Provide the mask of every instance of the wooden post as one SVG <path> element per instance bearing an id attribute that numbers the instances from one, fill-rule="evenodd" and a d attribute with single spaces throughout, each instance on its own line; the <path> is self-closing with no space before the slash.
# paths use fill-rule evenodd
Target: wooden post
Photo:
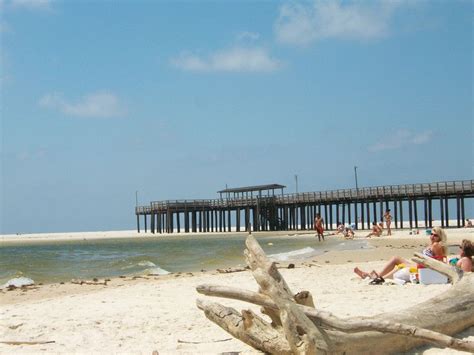
<path id="1" fill-rule="evenodd" d="M 222 222 L 222 228 L 225 233 L 226 229 L 226 211 L 224 208 L 222 211 L 223 215 Z"/>
<path id="2" fill-rule="evenodd" d="M 352 224 L 351 211 L 351 205 L 350 200 L 348 204 L 347 203 L 348 215 L 348 222 L 350 226 Z"/>
<path id="3" fill-rule="evenodd" d="M 241 212 L 240 208 L 237 207 L 236 210 L 236 231 L 239 232 L 240 232 L 240 224 Z"/>
<path id="4" fill-rule="evenodd" d="M 432 201 L 431 196 L 428 200 L 429 214 L 429 227 L 432 228 L 433 217 L 432 212 Z"/>
<path id="5" fill-rule="evenodd" d="M 449 227 L 449 209 L 448 207 L 449 199 L 447 195 L 445 198 L 445 215 L 446 221 L 445 226 L 448 227 Z"/>
<path id="6" fill-rule="evenodd" d="M 185 233 L 189 233 L 189 214 L 187 210 L 187 208 L 185 208 L 184 215 L 185 232 Z"/>
<path id="7" fill-rule="evenodd" d="M 137 213 L 137 232 L 140 233 L 140 225 L 139 216 Z"/>
<path id="8" fill-rule="evenodd" d="M 332 230 L 334 229 L 333 218 L 333 205 L 331 204 L 329 204 L 329 217 L 330 229 Z"/>
<path id="9" fill-rule="evenodd" d="M 415 228 L 418 228 L 418 217 L 417 206 L 417 202 L 416 197 L 413 201 L 414 212 Z"/>
<path id="10" fill-rule="evenodd" d="M 339 203 L 337 203 L 335 204 L 336 212 L 336 223 L 339 223 L 340 222 L 339 207 Z"/>
<path id="11" fill-rule="evenodd" d="M 384 211 L 383 208 L 383 202 L 382 198 L 379 202 L 380 219 L 380 222 L 383 222 Z"/>
<path id="12" fill-rule="evenodd" d="M 150 215 L 150 230 L 152 234 L 155 234 L 155 215 L 156 214 L 152 213 Z"/>
<path id="13" fill-rule="evenodd" d="M 342 224 L 345 224 L 345 205 L 344 201 L 341 205 L 342 209 Z"/>
<path id="14" fill-rule="evenodd" d="M 147 233 L 147 216 L 148 215 L 144 214 L 144 225 L 145 233 Z"/>
<path id="15" fill-rule="evenodd" d="M 424 225 L 426 229 L 428 226 L 428 202 L 426 198 L 424 198 Z"/>
<path id="16" fill-rule="evenodd" d="M 373 204 L 373 221 L 377 223 L 378 220 L 377 219 L 376 201 L 374 201 Z"/>
<path id="17" fill-rule="evenodd" d="M 306 215 L 304 206 L 300 206 L 301 225 L 301 229 L 304 230 L 306 230 Z"/>
<path id="18" fill-rule="evenodd" d="M 465 227 L 465 210 L 464 201 L 464 197 L 461 197 L 461 212 L 462 226 Z"/>
<path id="19" fill-rule="evenodd" d="M 361 201 L 361 229 L 364 229 L 365 217 L 365 208 L 364 203 L 365 202 Z"/>
<path id="20" fill-rule="evenodd" d="M 398 229 L 398 207 L 397 200 L 395 200 L 393 201 L 394 211 L 394 217 L 395 229 Z"/>
<path id="21" fill-rule="evenodd" d="M 358 210 L 357 201 L 354 202 L 354 207 L 355 223 L 355 228 L 357 231 L 359 222 L 358 219 Z"/>
<path id="22" fill-rule="evenodd" d="M 440 197 L 440 209 L 441 221 L 441 225 L 444 229 L 445 226 L 444 213 L 444 206 L 442 197 Z"/>
<path id="23" fill-rule="evenodd" d="M 178 210 L 176 213 L 177 230 L 178 233 L 182 232 L 181 231 L 181 227 L 180 214 Z"/>
<path id="24" fill-rule="evenodd" d="M 169 213 L 170 213 L 169 220 L 169 233 L 173 233 L 174 229 L 174 214 L 171 210 Z"/>
<path id="25" fill-rule="evenodd" d="M 251 232 L 250 227 L 250 213 L 249 208 L 250 207 L 246 206 L 245 211 L 245 225 L 246 231 L 250 233 Z"/>
<path id="26" fill-rule="evenodd" d="M 227 212 L 229 213 L 227 214 L 228 220 L 228 231 L 231 232 L 232 225 L 231 224 L 231 210 L 229 207 Z"/>
<path id="27" fill-rule="evenodd" d="M 370 219 L 371 221 L 370 214 L 370 203 L 368 200 L 366 204 L 367 220 L 367 229 L 370 229 Z"/>
<path id="28" fill-rule="evenodd" d="M 192 232 L 197 232 L 197 217 L 195 208 L 193 208 L 193 210 L 191 214 Z"/>
<path id="29" fill-rule="evenodd" d="M 403 200 L 399 200 L 400 217 L 400 229 L 403 229 Z"/>
<path id="30" fill-rule="evenodd" d="M 326 228 L 324 229 L 328 230 L 329 229 L 328 226 L 329 226 L 328 219 L 328 207 L 326 203 L 324 206 L 324 216 L 325 226 Z"/>
<path id="31" fill-rule="evenodd" d="M 460 214 L 460 197 L 458 196 L 456 196 L 456 211 L 457 223 L 457 227 L 459 228 L 461 227 Z"/>

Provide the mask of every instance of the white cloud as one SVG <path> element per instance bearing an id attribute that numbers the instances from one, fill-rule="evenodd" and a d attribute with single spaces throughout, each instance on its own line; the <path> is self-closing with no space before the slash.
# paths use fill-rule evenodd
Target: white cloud
<path id="1" fill-rule="evenodd" d="M 179 56 L 171 60 L 171 63 L 178 68 L 188 71 L 207 72 L 221 71 L 224 72 L 269 72 L 277 70 L 281 67 L 281 62 L 271 57 L 265 49 L 256 47 L 252 48 L 234 47 L 229 49 L 215 52 L 206 57 L 201 57 L 197 55 L 183 53 Z"/>
<path id="2" fill-rule="evenodd" d="M 37 9 L 49 9 L 52 3 L 52 0 L 10 0 L 9 4 L 13 7 L 17 8 L 21 8 L 34 10 Z"/>
<path id="3" fill-rule="evenodd" d="M 315 0 L 312 4 L 304 3 L 285 4 L 280 7 L 279 16 L 275 25 L 275 35 L 280 42 L 297 45 L 307 45 L 315 41 L 328 38 L 353 39 L 371 40 L 386 36 L 389 31 L 391 19 L 395 11 L 404 1 L 378 1 L 374 2 L 360 1 L 350 2 L 338 0 L 333 1 Z"/>
<path id="4" fill-rule="evenodd" d="M 61 94 L 55 93 L 46 95 L 39 100 L 39 105 L 43 107 L 57 110 L 67 115 L 82 117 L 104 118 L 122 116 L 126 112 L 115 95 L 105 91 L 85 95 L 82 99 L 77 102 L 69 102 L 64 99 Z"/>
<path id="5" fill-rule="evenodd" d="M 259 39 L 260 37 L 261 36 L 257 33 L 246 31 L 242 32 L 241 31 L 238 35 L 237 33 L 237 40 L 242 41 L 255 41 Z"/>
<path id="6" fill-rule="evenodd" d="M 368 148 L 369 151 L 374 152 L 386 150 L 393 150 L 412 145 L 419 145 L 427 143 L 432 139 L 433 133 L 431 130 L 424 131 L 419 133 L 414 133 L 408 130 L 400 129 L 393 134 L 389 136 L 385 139 L 373 145 Z"/>

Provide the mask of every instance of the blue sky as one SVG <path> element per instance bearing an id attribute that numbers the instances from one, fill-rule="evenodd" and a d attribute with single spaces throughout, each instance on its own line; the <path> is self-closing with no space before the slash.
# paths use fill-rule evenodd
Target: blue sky
<path id="1" fill-rule="evenodd" d="M 0 0 L 1 70 L 1 210 L 0 233 L 14 233 L 135 229 L 135 190 L 142 205 L 154 200 L 216 197 L 221 188 L 274 183 L 287 185 L 286 193 L 295 191 L 294 175 L 298 174 L 299 192 L 354 187 L 353 166 L 358 165 L 359 186 L 473 179 L 473 120 L 472 1 L 221 1 L 92 1 Z"/>

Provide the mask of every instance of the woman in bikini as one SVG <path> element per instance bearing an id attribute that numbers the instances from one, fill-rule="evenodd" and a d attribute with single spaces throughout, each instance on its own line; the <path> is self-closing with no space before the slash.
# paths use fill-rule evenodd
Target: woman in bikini
<path id="1" fill-rule="evenodd" d="M 391 225 L 392 217 L 390 213 L 391 210 L 389 209 L 388 208 L 385 212 L 384 217 L 387 228 L 387 236 L 390 236 L 391 234 Z"/>
<path id="2" fill-rule="evenodd" d="M 447 237 L 445 231 L 439 227 L 434 227 L 430 236 L 430 245 L 421 252 L 426 256 L 434 258 L 438 260 L 442 260 L 446 257 L 447 251 L 446 243 L 447 241 Z M 383 277 L 390 277 L 397 270 L 396 266 L 404 263 L 405 267 L 416 266 L 415 264 L 399 256 L 395 256 L 390 259 L 380 272 L 373 271 L 370 273 L 363 271 L 357 267 L 353 269 L 357 275 L 363 279 L 369 277 L 375 279 L 380 279 L 383 283 Z"/>

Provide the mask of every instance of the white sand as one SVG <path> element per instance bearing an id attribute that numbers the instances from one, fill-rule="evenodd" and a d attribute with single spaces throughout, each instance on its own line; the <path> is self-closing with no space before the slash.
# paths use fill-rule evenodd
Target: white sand
<path id="1" fill-rule="evenodd" d="M 191 353 L 212 354 L 231 352 L 256 353 L 254 349 L 235 339 L 205 317 L 195 305 L 196 298 L 201 297 L 240 309 L 249 308 L 257 311 L 258 307 L 237 301 L 205 297 L 194 291 L 197 285 L 205 283 L 233 286 L 256 291 L 257 285 L 249 271 L 226 274 L 219 274 L 214 272 L 172 275 L 142 279 L 114 279 L 106 286 L 59 284 L 47 285 L 28 291 L 15 290 L 0 292 L 0 341 L 56 341 L 52 344 L 36 345 L 15 345 L 0 344 L 0 353 L 111 353 L 150 354 L 155 349 L 161 354 Z M 310 290 L 319 309 L 329 311 L 340 317 L 369 316 L 403 309 L 424 301 L 445 291 L 450 285 L 385 285 L 373 286 L 355 276 L 352 271 L 356 264 L 367 270 L 380 268 L 384 263 L 379 260 L 400 252 L 410 254 L 426 241 L 426 236 L 407 236 L 408 231 L 397 232 L 396 236 L 377 239 L 373 244 L 376 248 L 368 250 L 328 253 L 315 259 L 314 266 L 300 266 L 294 269 L 280 269 L 293 292 Z M 474 230 L 448 230 L 450 244 L 466 237 L 473 240 Z M 433 347 L 423 348 L 424 354 L 461 353 Z M 461 336 L 474 340 L 474 332 L 472 328 Z M 374 260 L 361 262 L 356 260 Z"/>

